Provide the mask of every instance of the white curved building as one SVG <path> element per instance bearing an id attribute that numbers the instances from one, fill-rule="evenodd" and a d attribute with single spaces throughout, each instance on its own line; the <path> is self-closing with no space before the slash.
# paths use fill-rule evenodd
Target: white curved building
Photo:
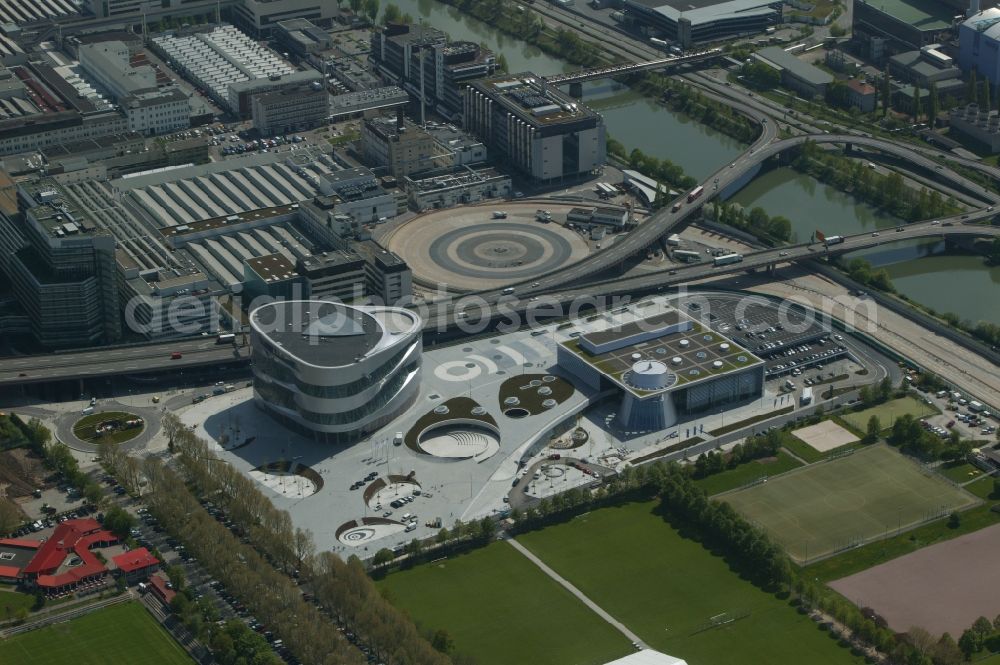
<path id="1" fill-rule="evenodd" d="M 418 393 L 422 346 L 421 337 L 422 321 L 417 314 L 401 308 L 347 305 L 320 300 L 295 300 L 272 303 L 257 308 L 250 313 L 251 341 L 255 402 L 285 425 L 317 440 L 335 443 L 351 443 L 362 439 L 386 424 L 413 403 Z"/>

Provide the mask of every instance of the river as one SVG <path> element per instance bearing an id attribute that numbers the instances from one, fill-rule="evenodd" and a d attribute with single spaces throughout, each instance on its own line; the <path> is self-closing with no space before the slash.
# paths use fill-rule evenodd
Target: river
<path id="1" fill-rule="evenodd" d="M 652 156 L 671 160 L 695 178 L 703 179 L 744 150 L 741 143 L 610 80 L 585 83 L 583 101 L 603 115 L 610 135 L 630 150 L 637 147 Z M 886 268 L 900 293 L 939 311 L 951 311 L 963 318 L 1000 322 L 1000 268 L 987 269 L 979 256 L 939 255 L 912 244 L 892 251 L 858 252 L 877 266 Z M 762 174 L 731 199 L 748 208 L 760 206 L 772 215 L 783 215 L 792 221 L 793 240 L 806 241 L 817 228 L 828 235 L 861 233 L 895 226 L 899 220 L 790 168 L 776 168 Z M 449 34 L 452 39 L 473 41 L 505 55 L 510 72 L 529 71 L 542 76 L 577 69 L 563 61 L 435 0 L 392 0 L 403 12 Z"/>

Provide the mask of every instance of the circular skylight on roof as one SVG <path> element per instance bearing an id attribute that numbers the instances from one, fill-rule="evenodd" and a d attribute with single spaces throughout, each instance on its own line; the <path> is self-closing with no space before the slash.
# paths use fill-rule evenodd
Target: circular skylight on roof
<path id="1" fill-rule="evenodd" d="M 713 341 L 714 340 L 714 336 L 710 334 L 707 334 L 703 335 L 703 340 L 707 342 Z"/>
<path id="2" fill-rule="evenodd" d="M 700 374 L 700 370 L 696 369 L 692 369 L 688 371 L 689 376 L 699 376 Z"/>
<path id="3" fill-rule="evenodd" d="M 748 361 L 748 360 L 747 356 L 743 355 L 739 355 L 738 357 L 737 355 L 737 360 L 742 363 L 744 363 Z"/>
<path id="4" fill-rule="evenodd" d="M 707 353 L 703 351 L 700 351 L 696 352 L 696 357 L 701 360 L 703 360 L 707 358 Z"/>

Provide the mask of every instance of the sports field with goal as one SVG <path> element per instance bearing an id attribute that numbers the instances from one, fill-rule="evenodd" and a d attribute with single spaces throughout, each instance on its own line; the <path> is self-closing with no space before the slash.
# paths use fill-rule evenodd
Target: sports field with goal
<path id="1" fill-rule="evenodd" d="M 743 516 L 762 527 L 797 561 L 802 563 L 891 534 L 931 519 L 976 504 L 978 499 L 886 445 L 879 444 L 856 451 L 852 454 L 803 467 L 761 484 L 716 497 L 727 502 Z"/>

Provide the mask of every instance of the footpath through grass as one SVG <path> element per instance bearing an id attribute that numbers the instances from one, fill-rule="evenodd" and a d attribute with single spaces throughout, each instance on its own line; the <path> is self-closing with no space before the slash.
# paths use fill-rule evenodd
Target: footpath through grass
<path id="1" fill-rule="evenodd" d="M 0 663 L 7 665 L 95 665 L 122 664 L 190 665 L 194 662 L 188 655 L 157 623 L 139 603 L 129 602 L 96 611 L 69 622 L 56 624 L 16 636 L 0 642 Z"/>
<path id="2" fill-rule="evenodd" d="M 801 466 L 800 462 L 784 451 L 780 451 L 776 457 L 750 461 L 733 468 L 696 480 L 695 483 L 711 495 L 741 487 L 766 476 L 770 477 Z"/>
<path id="3" fill-rule="evenodd" d="M 684 538 L 655 512 L 655 501 L 597 510 L 578 517 L 571 522 L 519 536 L 518 540 L 605 610 L 629 627 L 653 648 L 685 660 L 691 665 L 714 665 L 737 662 L 741 665 L 838 665 L 863 663 L 787 603 L 761 590 L 734 574 L 722 559 L 711 554 L 698 543 Z M 710 618 L 724 612 L 739 619 L 718 628 L 707 628 Z"/>
<path id="4" fill-rule="evenodd" d="M 453 637 L 456 651 L 474 657 L 479 665 L 508 665 L 512 663 L 545 663 L 583 665 L 600 665 L 633 652 L 628 640 L 507 543 L 497 542 L 484 548 L 442 561 L 421 565 L 409 570 L 393 573 L 376 583 L 393 603 L 410 613 L 420 626 L 433 630 L 444 629 Z"/>

